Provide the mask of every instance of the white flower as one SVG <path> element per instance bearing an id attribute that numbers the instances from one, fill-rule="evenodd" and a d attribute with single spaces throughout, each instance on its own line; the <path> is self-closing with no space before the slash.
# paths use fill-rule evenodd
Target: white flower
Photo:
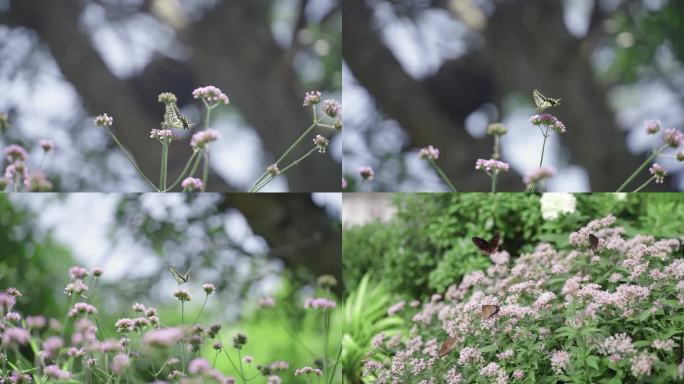
<path id="1" fill-rule="evenodd" d="M 540 199 L 542 216 L 546 220 L 555 220 L 562 214 L 575 212 L 576 208 L 576 198 L 571 193 L 544 193 Z"/>
<path id="2" fill-rule="evenodd" d="M 628 194 L 626 193 L 613 193 L 614 198 L 618 201 L 626 201 L 628 197 Z"/>

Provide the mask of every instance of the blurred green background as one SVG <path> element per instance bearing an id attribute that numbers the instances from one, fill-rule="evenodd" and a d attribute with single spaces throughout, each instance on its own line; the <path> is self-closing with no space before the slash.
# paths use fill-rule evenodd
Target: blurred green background
<path id="1" fill-rule="evenodd" d="M 340 194 L 240 195 L 203 194 L 197 196 L 177 194 L 167 195 L 46 194 L 42 195 L 0 195 L 0 288 L 16 287 L 25 294 L 15 309 L 25 316 L 41 314 L 63 321 L 70 299 L 62 292 L 68 282 L 67 269 L 75 264 L 87 267 L 102 266 L 105 272 L 100 284 L 89 289 L 109 334 L 114 334 L 114 322 L 121 317 L 134 317 L 130 306 L 135 302 L 158 308 L 162 323 L 167 326 L 180 324 L 180 305 L 171 295 L 177 285 L 167 270 L 170 264 L 183 273 L 191 267 L 189 289 L 194 298 L 186 307 L 186 319 L 197 315 L 204 297 L 200 285 L 208 281 L 216 285 L 217 293 L 209 297 L 207 306 L 199 321 L 203 325 L 223 323 L 222 339 L 227 345 L 238 330 L 249 337 L 242 354 L 254 356 L 253 366 L 283 360 L 290 363 L 289 375 L 282 375 L 284 382 L 294 382 L 293 370 L 303 366 L 315 366 L 314 361 L 322 355 L 323 344 L 321 312 L 305 311 L 303 305 L 305 298 L 323 295 L 316 286 L 317 276 L 329 274 L 341 281 Z M 341 330 L 339 312 L 333 315 L 329 354 L 334 357 L 339 347 Z M 276 297 L 276 309 L 266 311 L 258 308 L 258 299 L 266 295 Z M 226 358 L 219 358 L 217 367 L 227 374 L 234 374 Z M 204 357 L 212 362 L 215 352 L 206 344 Z M 298 343 L 289 334 L 297 335 Z"/>

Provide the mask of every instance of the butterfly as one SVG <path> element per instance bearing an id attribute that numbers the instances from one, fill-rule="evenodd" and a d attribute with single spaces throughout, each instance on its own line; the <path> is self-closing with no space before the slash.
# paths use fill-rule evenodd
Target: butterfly
<path id="1" fill-rule="evenodd" d="M 562 99 L 556 99 L 544 96 L 538 90 L 534 89 L 532 94 L 534 102 L 536 105 L 538 112 L 541 112 L 550 107 L 554 107 L 560 105 Z"/>
<path id="2" fill-rule="evenodd" d="M 172 102 L 167 102 L 169 103 L 165 103 L 165 109 L 164 120 L 162 123 L 163 128 L 174 128 L 181 129 L 179 128 L 188 129 L 195 125 L 189 122 L 189 120 L 182 115 L 176 103 Z"/>
<path id="3" fill-rule="evenodd" d="M 473 243 L 477 246 L 482 254 L 486 255 L 490 255 L 497 252 L 498 250 L 500 239 L 500 234 L 497 230 L 494 235 L 491 241 L 487 241 L 479 237 L 473 237 L 472 239 Z"/>
<path id="4" fill-rule="evenodd" d="M 458 340 L 456 337 L 452 337 L 450 336 L 441 344 L 438 350 L 438 357 L 441 358 L 443 357 L 453 350 Z M 485 320 L 489 319 L 499 312 L 500 308 L 498 305 L 483 305 L 481 308 L 481 317 Z"/>
<path id="5" fill-rule="evenodd" d="M 187 283 L 189 279 L 189 275 L 191 270 L 191 268 L 183 275 L 179 274 L 174 267 L 169 267 L 169 270 L 171 274 L 177 282 L 180 285 L 184 283 Z"/>
<path id="6" fill-rule="evenodd" d="M 588 237 L 590 245 L 591 248 L 594 252 L 598 250 L 599 242 L 599 241 L 598 237 L 590 233 Z"/>

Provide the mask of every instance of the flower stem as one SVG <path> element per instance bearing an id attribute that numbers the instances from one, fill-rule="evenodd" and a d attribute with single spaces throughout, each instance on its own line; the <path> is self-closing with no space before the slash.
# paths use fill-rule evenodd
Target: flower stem
<path id="1" fill-rule="evenodd" d="M 496 192 L 497 177 L 498 173 L 496 171 L 492 174 L 491 179 L 492 180 L 491 187 L 491 192 L 494 193 Z"/>
<path id="2" fill-rule="evenodd" d="M 144 174 L 140 169 L 134 159 L 132 155 L 121 143 L 111 131 L 107 126 L 105 128 L 115 142 L 124 153 L 128 159 L 130 163 L 131 163 L 138 173 L 154 190 L 158 192 L 160 191 Z"/>
<path id="3" fill-rule="evenodd" d="M 549 128 L 547 126 L 546 130 L 543 135 L 544 139 L 543 138 L 543 143 L 540 160 L 539 167 L 540 169 L 542 166 L 544 155 L 545 149 L 545 145 L 549 136 L 548 134 L 548 130 Z"/>
<path id="4" fill-rule="evenodd" d="M 640 191 L 644 188 L 652 181 L 657 177 L 655 176 L 653 176 L 650 178 L 640 186 L 632 192 L 635 193 Z"/>
<path id="5" fill-rule="evenodd" d="M 329 341 L 330 323 L 330 311 L 326 309 L 324 316 L 324 344 L 323 363 L 323 367 L 324 377 L 327 378 L 329 373 L 328 370 L 328 363 L 329 365 L 328 358 Z"/>
<path id="6" fill-rule="evenodd" d="M 162 191 L 166 190 L 167 171 L 168 167 L 168 153 L 169 143 L 166 139 L 162 139 L 162 148 L 160 178 L 160 190 Z"/>
<path id="7" fill-rule="evenodd" d="M 181 337 L 181 344 L 180 342 L 181 348 L 181 364 L 182 372 L 185 373 L 185 363 L 184 354 L 185 350 L 184 341 Z M 184 333 L 183 327 L 184 329 L 184 301 L 181 301 L 181 329 Z"/>
<path id="8" fill-rule="evenodd" d="M 192 155 L 191 156 L 188 160 L 183 170 L 175 182 L 169 187 L 162 192 L 165 192 L 169 191 L 171 190 L 181 181 L 188 170 L 198 152 L 199 151 L 193 151 Z"/>
<path id="9" fill-rule="evenodd" d="M 285 173 L 291 168 L 296 165 L 300 163 L 304 160 L 310 155 L 318 149 L 318 148 L 319 147 L 315 146 L 313 148 L 304 155 L 287 166 L 282 170 L 280 171 L 278 175 L 281 175 Z M 257 187 L 255 187 L 253 192 L 257 192 L 275 178 L 274 176 L 273 178 L 267 179 L 263 182 Z"/>
<path id="10" fill-rule="evenodd" d="M 197 322 L 197 321 L 202 313 L 208 300 L 208 295 L 209 294 L 205 295 L 205 299 L 201 308 L 201 309 L 194 320 L 192 325 L 194 326 Z"/>
<path id="11" fill-rule="evenodd" d="M 207 145 L 207 147 L 204 151 L 203 173 L 202 180 L 203 184 L 202 189 L 203 191 L 206 190 L 207 183 L 209 172 L 209 148 Z"/>
<path id="12" fill-rule="evenodd" d="M 442 179 L 448 186 L 450 188 L 451 192 L 455 192 L 457 191 L 446 175 L 439 166 L 435 163 L 433 159 L 428 158 L 428 160 L 431 165 L 436 171 Z"/>
<path id="13" fill-rule="evenodd" d="M 616 192 L 622 192 L 623 190 L 645 167 L 660 154 L 661 151 L 667 147 L 667 145 L 663 145 L 660 149 L 654 151 L 637 169 L 637 170 L 633 172 L 617 190 Z"/>

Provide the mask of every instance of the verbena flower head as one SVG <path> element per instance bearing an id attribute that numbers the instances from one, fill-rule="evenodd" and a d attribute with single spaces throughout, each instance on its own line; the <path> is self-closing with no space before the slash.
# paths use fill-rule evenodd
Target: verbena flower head
<path id="1" fill-rule="evenodd" d="M 652 367 L 658 360 L 656 356 L 648 353 L 644 352 L 633 358 L 631 367 L 631 371 L 634 377 L 638 377 L 647 376 L 651 374 Z"/>
<path id="2" fill-rule="evenodd" d="M 362 178 L 363 180 L 367 180 L 369 181 L 373 180 L 374 176 L 374 172 L 372 168 L 369 166 L 362 166 L 358 168 L 358 172 Z"/>
<path id="3" fill-rule="evenodd" d="M 420 159 L 435 160 L 439 158 L 440 153 L 439 149 L 436 148 L 431 145 L 427 147 L 421 148 L 419 154 Z"/>
<path id="4" fill-rule="evenodd" d="M 4 153 L 7 160 L 11 162 L 20 161 L 27 161 L 28 157 L 27 151 L 21 146 L 14 144 L 4 147 Z"/>
<path id="5" fill-rule="evenodd" d="M 341 187 L 342 189 L 346 189 L 348 185 L 348 184 L 347 180 L 343 177 L 341 179 Z"/>
<path id="6" fill-rule="evenodd" d="M 684 138 L 684 134 L 680 131 L 674 128 L 670 128 L 665 130 L 663 136 L 664 143 L 673 148 L 677 148 L 681 145 Z"/>
<path id="7" fill-rule="evenodd" d="M 341 131 L 343 126 L 341 116 L 337 116 L 335 119 L 334 123 L 333 121 L 333 126 L 337 131 Z"/>
<path id="8" fill-rule="evenodd" d="M 667 172 L 664 167 L 657 163 L 655 163 L 650 167 L 649 171 L 654 177 L 655 175 L 655 182 L 658 183 L 663 183 L 664 179 L 667 174 Z"/>
<path id="9" fill-rule="evenodd" d="M 684 153 L 683 151 L 679 151 L 676 155 L 676 159 L 681 162 L 682 161 L 684 161 Z"/>
<path id="10" fill-rule="evenodd" d="M 562 374 L 564 370 L 566 370 L 569 363 L 570 357 L 569 353 L 565 351 L 557 350 L 559 351 L 553 351 L 550 358 L 551 362 L 552 368 L 557 374 Z"/>
<path id="11" fill-rule="evenodd" d="M 95 118 L 95 123 L 97 126 L 106 127 L 111 127 L 113 123 L 113 118 L 108 115 L 109 114 L 103 113 L 105 114 L 100 115 Z"/>
<path id="12" fill-rule="evenodd" d="M 176 138 L 172 130 L 168 129 L 152 129 L 150 132 L 150 137 L 151 139 L 155 139 L 161 141 L 169 141 L 169 142 L 175 139 Z"/>
<path id="13" fill-rule="evenodd" d="M 308 91 L 310 92 L 306 92 L 303 103 L 303 106 L 308 106 L 315 105 L 321 102 L 321 93 L 318 91 Z"/>
<path id="14" fill-rule="evenodd" d="M 13 287 L 10 287 L 5 290 L 5 292 L 11 296 L 18 298 L 23 296 L 21 292 L 17 289 Z"/>
<path id="15" fill-rule="evenodd" d="M 280 171 L 277 165 L 278 164 L 272 164 L 268 166 L 266 170 L 268 174 L 274 177 L 280 174 Z"/>
<path id="16" fill-rule="evenodd" d="M 16 327 L 9 327 L 4 330 L 2 334 L 1 340 L 3 345 L 12 346 L 22 345 L 26 345 L 30 341 L 31 337 L 29 331 L 22 328 Z"/>
<path id="17" fill-rule="evenodd" d="M 318 309 L 331 309 L 336 307 L 336 302 L 325 298 L 306 298 L 304 305 L 305 308 Z"/>
<path id="18" fill-rule="evenodd" d="M 556 171 L 553 167 L 542 166 L 542 167 L 536 169 L 528 173 L 523 179 L 524 184 L 528 185 L 532 184 L 536 184 L 554 176 Z"/>
<path id="19" fill-rule="evenodd" d="M 95 267 L 92 269 L 92 273 L 94 277 L 101 277 L 104 273 L 104 269 L 100 267 Z"/>
<path id="20" fill-rule="evenodd" d="M 309 367 L 307 366 L 308 367 L 303 367 L 295 370 L 295 376 L 307 375 L 308 376 L 313 375 L 318 376 L 322 376 L 322 372 L 320 369 L 316 368 Z"/>
<path id="21" fill-rule="evenodd" d="M 202 190 L 204 186 L 202 180 L 198 178 L 190 177 L 186 177 L 181 183 L 181 187 L 185 190 L 189 191 Z"/>
<path id="22" fill-rule="evenodd" d="M 16 302 L 16 300 L 15 296 L 5 292 L 0 292 L 0 308 L 4 310 L 5 311 L 9 311 L 12 309 Z"/>
<path id="23" fill-rule="evenodd" d="M 202 149 L 206 147 L 208 143 L 215 141 L 220 137 L 219 133 L 215 130 L 211 129 L 207 129 L 207 130 L 199 132 L 193 135 L 190 145 L 196 151 Z"/>
<path id="24" fill-rule="evenodd" d="M 78 266 L 74 266 L 69 269 L 69 275 L 72 280 L 83 279 L 88 276 L 89 272 L 88 270 L 82 267 Z"/>
<path id="25" fill-rule="evenodd" d="M 223 93 L 220 89 L 214 86 L 210 85 L 209 86 L 201 87 L 196 89 L 192 92 L 194 99 L 202 99 L 210 104 L 217 103 L 227 105 L 229 104 L 229 100 L 228 96 Z"/>
<path id="26" fill-rule="evenodd" d="M 51 378 L 53 378 L 59 380 L 67 380 L 71 379 L 71 373 L 60 369 L 58 366 L 54 365 L 47 365 L 44 370 L 44 374 Z"/>
<path id="27" fill-rule="evenodd" d="M 660 130 L 661 124 L 659 120 L 650 120 L 645 122 L 645 129 L 646 133 L 650 135 L 654 135 Z"/>
<path id="28" fill-rule="evenodd" d="M 202 285 L 202 288 L 207 295 L 209 295 L 215 292 L 215 287 L 213 284 L 209 283 L 206 283 Z"/>
<path id="29" fill-rule="evenodd" d="M 242 332 L 238 332 L 233 338 L 233 347 L 237 349 L 241 349 L 243 347 L 242 346 L 246 345 L 248 340 L 246 335 Z"/>
<path id="30" fill-rule="evenodd" d="M 314 144 L 317 148 L 319 153 L 325 153 L 329 145 L 329 140 L 324 137 L 320 135 L 316 135 L 314 139 L 313 140 Z"/>
<path id="31" fill-rule="evenodd" d="M 335 118 L 339 116 L 341 112 L 341 107 L 340 103 L 335 100 L 331 99 L 328 99 L 323 102 L 323 109 L 324 113 L 330 117 Z"/>
<path id="32" fill-rule="evenodd" d="M 165 104 L 171 103 L 175 103 L 177 102 L 177 98 L 174 93 L 168 92 L 163 92 L 158 95 L 158 101 Z"/>
<path id="33" fill-rule="evenodd" d="M 504 124 L 500 123 L 493 123 L 488 125 L 486 132 L 488 135 L 497 136 L 501 136 L 505 135 L 508 131 L 507 127 Z"/>
<path id="34" fill-rule="evenodd" d="M 159 348 L 168 348 L 172 347 L 178 343 L 183 337 L 183 331 L 179 328 L 165 328 L 161 329 L 156 329 L 148 331 L 143 335 L 142 341 L 144 345 L 148 347 Z"/>
<path id="35" fill-rule="evenodd" d="M 478 170 L 483 170 L 488 173 L 492 173 L 497 174 L 500 172 L 507 172 L 510 168 L 509 164 L 498 160 L 492 159 L 484 160 L 486 159 L 477 159 L 475 169 Z"/>
<path id="36" fill-rule="evenodd" d="M 537 114 L 530 117 L 530 121 L 533 125 L 538 126 L 544 126 L 548 127 L 552 129 L 558 133 L 563 133 L 567 130 L 564 125 L 558 118 L 553 115 L 549 114 Z"/>
<path id="37" fill-rule="evenodd" d="M 270 296 L 266 296 L 259 299 L 259 305 L 263 308 L 271 308 L 275 307 L 276 303 L 276 299 Z"/>
<path id="38" fill-rule="evenodd" d="M 80 303 L 76 303 L 68 313 L 70 317 L 73 317 L 84 314 L 93 314 L 97 313 L 97 311 L 95 307 L 87 303 L 79 302 Z"/>
<path id="39" fill-rule="evenodd" d="M 42 139 L 44 140 L 40 140 L 39 144 L 40 146 L 46 153 L 52 151 L 55 147 L 54 142 L 51 142 L 53 141 L 46 139 Z"/>
<path id="40" fill-rule="evenodd" d="M 135 321 L 129 318 L 121 318 L 115 322 L 115 326 L 117 330 L 117 332 L 124 334 L 133 331 L 135 327 Z"/>
<path id="41" fill-rule="evenodd" d="M 317 281 L 317 285 L 323 289 L 329 289 L 334 287 L 338 284 L 337 280 L 334 276 L 326 274 L 318 277 Z"/>
<path id="42" fill-rule="evenodd" d="M 111 365 L 111 369 L 115 374 L 119 375 L 123 373 L 130 365 L 130 361 L 129 356 L 123 353 L 118 353 L 112 360 Z"/>
<path id="43" fill-rule="evenodd" d="M 30 191 L 43 192 L 47 192 L 52 190 L 53 186 L 52 182 L 48 180 L 44 172 L 38 170 L 30 173 L 28 180 L 28 188 Z"/>
<path id="44" fill-rule="evenodd" d="M 190 293 L 186 290 L 182 288 L 178 288 L 173 292 L 173 296 L 178 300 L 182 302 L 184 302 L 191 301 L 191 297 Z"/>

